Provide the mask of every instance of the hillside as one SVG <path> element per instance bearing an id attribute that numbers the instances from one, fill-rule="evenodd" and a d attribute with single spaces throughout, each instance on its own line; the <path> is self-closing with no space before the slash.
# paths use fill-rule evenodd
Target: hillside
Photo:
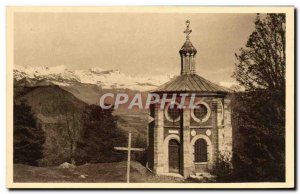
<path id="1" fill-rule="evenodd" d="M 37 119 L 37 124 L 45 133 L 46 140 L 43 146 L 43 153 L 44 157 L 39 161 L 39 165 L 56 165 L 68 160 L 70 155 L 70 135 L 69 126 L 76 123 L 76 128 L 72 131 L 72 135 L 78 139 L 82 132 L 81 125 L 81 118 L 86 105 L 85 103 L 79 100 L 70 93 L 57 86 L 52 85 L 48 86 L 26 87 L 14 87 L 14 100 L 17 104 L 23 101 L 30 106 Z"/>
<path id="2" fill-rule="evenodd" d="M 16 104 L 24 101 L 31 107 L 33 112 L 37 119 L 39 127 L 41 127 L 46 134 L 46 140 L 44 146 L 44 158 L 38 162 L 42 166 L 54 165 L 58 165 L 66 161 L 69 161 L 71 147 L 68 134 L 68 122 L 70 126 L 75 122 L 77 127 L 74 133 L 78 141 L 82 135 L 82 115 L 85 109 L 88 105 L 77 98 L 71 93 L 55 85 L 47 85 L 45 86 L 38 86 L 30 87 L 16 86 L 14 89 L 14 99 Z M 131 131 L 133 135 L 133 140 L 132 138 L 133 145 L 142 146 L 146 146 L 147 128 L 147 113 L 135 112 L 128 113 L 128 112 L 116 111 L 118 112 L 113 113 L 117 118 L 117 127 L 126 137 L 129 131 Z M 126 141 L 122 146 L 128 145 Z M 139 142 L 136 141 L 138 137 Z"/>
<path id="3" fill-rule="evenodd" d="M 77 113 L 81 112 L 87 104 L 78 99 L 72 94 L 62 89 L 58 86 L 54 85 L 50 85 L 46 86 L 24 87 L 14 87 L 14 100 L 17 102 L 24 100 L 31 106 L 36 116 L 44 122 L 47 122 L 47 120 L 43 120 L 44 118 L 48 118 L 52 117 L 52 119 L 58 119 L 56 115 L 62 114 L 63 110 L 61 109 L 70 108 Z"/>
<path id="4" fill-rule="evenodd" d="M 124 131 L 128 132 L 131 131 L 132 133 L 133 139 L 134 141 L 136 137 L 139 136 L 145 140 L 145 144 L 146 142 L 147 133 L 148 119 L 148 113 L 146 110 L 143 110 L 134 112 L 117 111 L 113 114 L 117 116 L 118 116 L 118 127 Z"/>

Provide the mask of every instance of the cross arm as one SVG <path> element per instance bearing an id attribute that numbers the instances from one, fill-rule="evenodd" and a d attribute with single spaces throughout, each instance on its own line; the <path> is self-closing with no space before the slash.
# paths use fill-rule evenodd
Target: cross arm
<path id="1" fill-rule="evenodd" d="M 128 148 L 126 147 L 114 147 L 115 150 L 128 151 Z M 134 151 L 145 151 L 145 149 L 143 148 L 132 148 L 129 150 Z"/>

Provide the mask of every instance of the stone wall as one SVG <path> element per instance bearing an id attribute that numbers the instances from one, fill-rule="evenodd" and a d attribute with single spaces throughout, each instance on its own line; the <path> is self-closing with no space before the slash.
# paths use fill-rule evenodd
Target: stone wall
<path id="1" fill-rule="evenodd" d="M 207 167 L 211 169 L 219 157 L 218 157 L 220 153 L 230 160 L 232 156 L 232 137 L 231 114 L 231 110 L 230 99 L 226 98 L 225 99 L 218 97 L 206 97 L 205 100 L 211 110 L 211 115 L 207 122 L 203 123 L 195 123 L 191 117 L 191 109 L 184 109 L 181 114 L 181 121 L 172 126 L 166 121 L 164 109 L 160 109 L 160 105 L 158 102 L 154 108 L 154 116 L 155 120 L 153 128 L 153 166 L 153 172 L 156 174 L 163 174 L 169 172 L 168 144 L 170 139 L 175 139 L 180 142 L 181 150 L 181 155 L 182 156 L 180 163 L 180 173 L 185 177 L 187 177 L 195 172 L 195 170 L 204 168 L 196 168 L 194 161 L 194 147 L 193 143 L 198 138 L 205 139 L 208 144 L 208 154 L 209 152 Z M 193 135 L 191 135 L 191 131 L 193 131 Z M 210 132 L 210 134 L 206 132 Z"/>

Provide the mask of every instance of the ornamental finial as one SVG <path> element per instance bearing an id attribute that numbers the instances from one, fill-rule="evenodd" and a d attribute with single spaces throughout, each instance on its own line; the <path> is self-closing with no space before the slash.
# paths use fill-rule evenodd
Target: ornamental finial
<path id="1" fill-rule="evenodd" d="M 186 27 L 187 26 L 185 31 L 184 32 L 186 35 L 186 39 L 189 40 L 189 35 L 192 31 L 193 30 L 189 29 L 190 21 L 188 20 L 184 23 L 186 23 Z"/>

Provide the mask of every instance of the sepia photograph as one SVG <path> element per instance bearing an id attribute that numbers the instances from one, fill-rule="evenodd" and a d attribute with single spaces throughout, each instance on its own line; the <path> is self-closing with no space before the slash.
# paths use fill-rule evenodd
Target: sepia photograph
<path id="1" fill-rule="evenodd" d="M 199 188 L 294 188 L 294 7 L 145 7 L 7 7 L 7 14 L 7 187 L 12 188 Z"/>

